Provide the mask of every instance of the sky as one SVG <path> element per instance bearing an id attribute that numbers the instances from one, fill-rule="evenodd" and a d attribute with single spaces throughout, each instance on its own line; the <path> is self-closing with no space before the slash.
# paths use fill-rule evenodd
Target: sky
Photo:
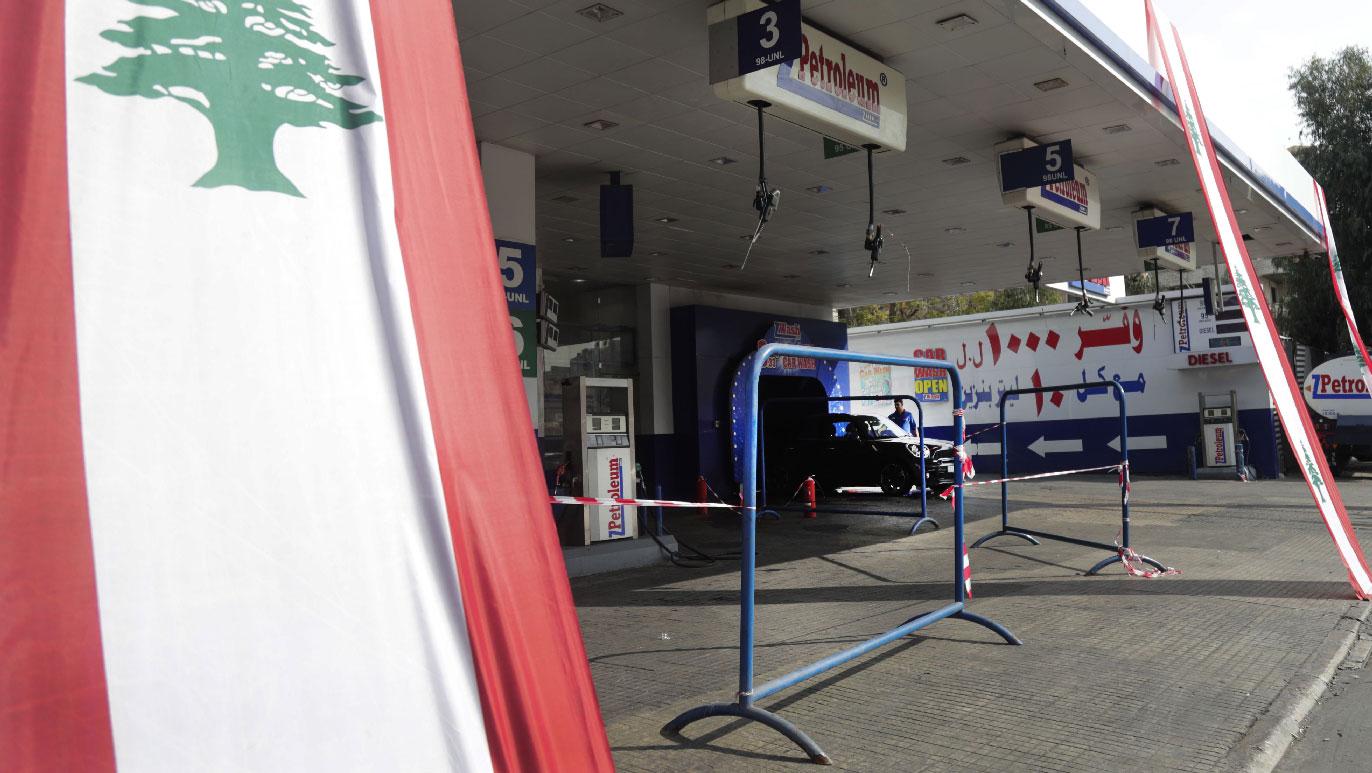
<path id="1" fill-rule="evenodd" d="M 1178 27 L 1207 117 L 1279 181 L 1299 167 L 1284 149 L 1300 142 L 1300 119 L 1288 86 L 1288 72 L 1314 55 L 1326 57 L 1347 46 L 1358 45 L 1372 50 L 1372 0 L 1153 0 L 1156 10 Z M 1081 0 L 1089 9 L 1146 59 L 1147 53 L 1143 0 Z"/>

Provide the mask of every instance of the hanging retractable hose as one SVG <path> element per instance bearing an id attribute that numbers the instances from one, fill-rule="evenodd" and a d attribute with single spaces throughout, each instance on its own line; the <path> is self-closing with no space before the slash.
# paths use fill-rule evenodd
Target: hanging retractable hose
<path id="1" fill-rule="evenodd" d="M 1160 260 L 1155 257 L 1152 261 L 1153 276 L 1155 287 L 1155 298 L 1152 305 L 1153 309 L 1161 316 L 1165 316 L 1164 311 L 1166 305 L 1166 301 L 1160 283 Z"/>
<path id="2" fill-rule="evenodd" d="M 748 103 L 756 108 L 758 128 L 758 153 L 759 163 L 758 178 L 753 207 L 758 213 L 758 220 L 747 249 L 744 260 L 740 266 L 740 271 L 745 268 L 752 251 L 768 221 L 779 206 L 780 190 L 768 187 L 765 175 L 765 154 L 764 109 L 771 106 L 768 102 L 761 100 L 753 100 Z"/>
<path id="3" fill-rule="evenodd" d="M 1086 288 L 1086 281 L 1084 275 L 1084 268 L 1082 248 L 1082 235 L 1083 227 L 1075 227 L 1076 237 L 1077 257 L 1081 295 L 1081 299 L 1069 316 L 1074 316 L 1078 311 L 1088 316 L 1093 316 L 1089 299 Z"/>
<path id="4" fill-rule="evenodd" d="M 879 259 L 883 241 L 882 227 L 875 222 L 875 195 L 873 153 L 878 146 L 873 144 L 866 144 L 862 147 L 866 150 L 869 203 L 869 219 L 865 234 L 864 247 L 870 254 L 869 278 L 873 277 Z"/>
<path id="5" fill-rule="evenodd" d="M 1026 281 L 1033 286 L 1035 303 L 1039 302 L 1040 283 L 1043 277 L 1043 261 L 1035 262 L 1035 233 L 1033 207 L 1029 205 L 1026 209 L 1029 235 L 1029 261 L 1025 276 Z"/>

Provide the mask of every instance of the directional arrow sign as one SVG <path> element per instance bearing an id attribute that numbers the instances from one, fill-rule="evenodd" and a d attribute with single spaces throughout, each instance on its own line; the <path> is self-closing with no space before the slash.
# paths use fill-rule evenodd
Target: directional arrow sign
<path id="1" fill-rule="evenodd" d="M 1158 450 L 1167 448 L 1167 436 L 1163 435 L 1156 436 L 1131 436 L 1129 443 L 1131 450 Z M 1118 451 L 1120 448 L 1120 438 L 1117 436 L 1106 444 L 1112 449 Z"/>
<path id="2" fill-rule="evenodd" d="M 1083 449 L 1082 439 L 1047 440 L 1042 436 L 1035 441 L 1029 444 L 1028 449 L 1042 458 L 1051 453 L 1080 453 Z"/>

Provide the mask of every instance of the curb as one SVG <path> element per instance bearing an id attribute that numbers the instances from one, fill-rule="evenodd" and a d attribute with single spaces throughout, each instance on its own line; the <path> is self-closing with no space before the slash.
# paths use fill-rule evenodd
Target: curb
<path id="1" fill-rule="evenodd" d="M 1372 612 L 1372 603 L 1353 602 L 1323 641 L 1299 668 L 1262 715 L 1248 729 L 1227 755 L 1223 767 L 1230 770 L 1241 770 L 1250 773 L 1270 773 L 1281 760 L 1300 730 L 1300 725 L 1323 695 L 1343 660 L 1358 639 L 1359 630 Z"/>

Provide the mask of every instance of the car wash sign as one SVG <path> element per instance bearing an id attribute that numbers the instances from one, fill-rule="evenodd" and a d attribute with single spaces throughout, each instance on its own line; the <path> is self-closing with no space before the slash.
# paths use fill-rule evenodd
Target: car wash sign
<path id="1" fill-rule="evenodd" d="M 707 21 L 711 26 L 710 74 L 716 96 L 744 103 L 760 100 L 770 104 L 766 111 L 850 145 L 875 144 L 886 150 L 904 151 L 906 144 L 906 105 L 905 76 L 850 45 L 801 21 L 798 53 L 790 59 L 749 72 L 742 72 L 743 59 L 755 60 L 741 48 L 745 29 L 759 36 L 759 45 L 773 39 L 771 34 L 742 19 L 760 11 L 765 15 L 775 8 L 778 25 L 784 17 L 783 5 L 765 5 L 758 0 L 726 0 L 707 9 Z M 736 35 L 730 35 L 727 26 L 739 18 Z M 778 27 L 776 46 L 782 45 L 783 34 Z"/>
<path id="2" fill-rule="evenodd" d="M 805 375 L 812 376 L 816 374 L 817 361 L 810 357 L 782 356 L 772 356 L 764 362 L 763 373 L 767 375 Z M 795 322 L 775 321 L 764 336 L 756 342 L 759 349 L 769 343 L 801 345 L 807 344 L 801 325 Z"/>
<path id="3" fill-rule="evenodd" d="M 942 369 L 917 367 L 913 369 L 913 393 L 916 399 L 923 403 L 941 403 L 949 400 L 950 389 L 947 371 Z M 939 360 L 947 360 L 945 348 L 913 349 L 912 357 Z"/>

